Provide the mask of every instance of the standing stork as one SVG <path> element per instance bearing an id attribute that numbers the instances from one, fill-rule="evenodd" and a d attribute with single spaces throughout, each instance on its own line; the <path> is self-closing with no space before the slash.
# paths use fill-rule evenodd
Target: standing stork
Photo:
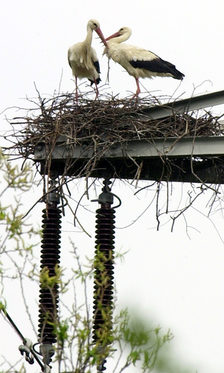
<path id="1" fill-rule="evenodd" d="M 90 19 L 87 24 L 87 34 L 85 40 L 81 42 L 75 44 L 69 48 L 68 53 L 68 61 L 75 79 L 76 91 L 76 101 L 78 98 L 78 93 L 77 78 L 86 78 L 90 80 L 92 86 L 94 82 L 96 89 L 96 99 L 98 96 L 98 90 L 97 85 L 101 81 L 100 76 L 100 67 L 96 52 L 91 46 L 92 40 L 92 35 L 94 30 L 103 42 L 106 47 L 107 45 L 106 41 L 100 28 L 100 25 L 98 21 L 94 19 Z"/>
<path id="2" fill-rule="evenodd" d="M 134 96 L 138 96 L 140 92 L 139 78 L 151 78 L 155 76 L 173 77 L 174 79 L 183 80 L 184 74 L 177 70 L 173 64 L 162 59 L 158 56 L 152 52 L 138 47 L 126 44 L 121 44 L 125 41 L 130 37 L 132 32 L 130 28 L 126 27 L 122 27 L 119 31 L 106 38 L 107 46 L 104 51 L 104 55 L 105 54 L 114 61 L 120 64 L 129 74 L 135 78 L 136 82 L 137 88 L 136 92 Z"/>

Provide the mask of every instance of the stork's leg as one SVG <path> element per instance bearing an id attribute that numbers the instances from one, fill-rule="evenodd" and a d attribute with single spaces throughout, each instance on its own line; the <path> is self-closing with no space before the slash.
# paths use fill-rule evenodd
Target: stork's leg
<path id="1" fill-rule="evenodd" d="M 135 95 L 137 97 L 138 96 L 140 92 L 139 79 L 137 78 L 135 78 L 136 82 L 137 88 Z"/>
<path id="2" fill-rule="evenodd" d="M 78 102 L 78 89 L 77 76 L 75 76 L 75 80 L 76 92 L 75 94 L 76 102 Z"/>
<path id="3" fill-rule="evenodd" d="M 96 98 L 97 100 L 99 93 L 97 85 L 96 80 L 94 80 L 96 92 L 95 100 Z"/>

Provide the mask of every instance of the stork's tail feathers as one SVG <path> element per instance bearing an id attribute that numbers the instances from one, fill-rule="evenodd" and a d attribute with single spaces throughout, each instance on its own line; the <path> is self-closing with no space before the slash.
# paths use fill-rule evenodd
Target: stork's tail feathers
<path id="1" fill-rule="evenodd" d="M 99 78 L 98 77 L 95 81 L 90 79 L 89 80 L 91 83 L 91 87 L 92 85 L 92 84 L 96 83 L 98 85 L 100 83 L 101 79 Z"/>
<path id="2" fill-rule="evenodd" d="M 176 69 L 175 65 L 174 65 L 171 63 L 167 61 L 165 61 L 161 59 L 160 60 L 164 66 L 165 67 L 166 67 L 168 73 L 170 73 L 174 79 L 183 80 L 183 79 L 185 75 L 178 70 Z"/>
<path id="3" fill-rule="evenodd" d="M 185 75 L 176 69 L 172 72 L 172 75 L 174 79 L 183 80 L 183 79 L 185 76 Z"/>

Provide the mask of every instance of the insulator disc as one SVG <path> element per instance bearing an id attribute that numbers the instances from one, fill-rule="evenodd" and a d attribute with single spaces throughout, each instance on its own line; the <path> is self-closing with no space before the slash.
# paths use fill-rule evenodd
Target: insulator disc
<path id="1" fill-rule="evenodd" d="M 115 213 L 114 209 L 102 207 L 96 211 L 96 229 L 95 250 L 94 273 L 94 314 L 93 337 L 94 342 L 100 342 L 101 336 L 107 332 L 109 336 L 112 325 L 113 297 L 114 275 L 114 259 L 115 217 Z M 101 371 L 105 369 L 102 364 Z"/>
<path id="2" fill-rule="evenodd" d="M 55 267 L 60 265 L 60 250 L 61 210 L 55 206 L 47 206 L 47 208 L 43 210 L 42 226 L 43 232 L 41 247 L 40 273 L 46 270 L 49 277 L 56 276 Z M 56 342 L 56 338 L 54 332 L 54 325 L 51 325 L 57 320 L 58 300 L 59 285 L 53 281 L 52 284 L 45 284 L 43 280 L 40 281 L 39 300 L 39 325 L 38 323 L 39 338 L 41 343 L 49 343 L 51 344 Z"/>

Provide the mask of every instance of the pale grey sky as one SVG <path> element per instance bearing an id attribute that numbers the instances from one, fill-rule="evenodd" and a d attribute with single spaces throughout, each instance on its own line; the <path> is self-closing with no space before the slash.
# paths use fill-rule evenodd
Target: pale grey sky
<path id="1" fill-rule="evenodd" d="M 100 21 L 102 31 L 106 37 L 123 26 L 132 27 L 132 35 L 129 43 L 149 49 L 164 59 L 173 63 L 186 76 L 182 83 L 170 78 L 142 79 L 143 86 L 154 95 L 171 96 L 175 91 L 175 97 L 189 97 L 193 93 L 200 94 L 224 89 L 223 62 L 223 42 L 224 36 L 223 19 L 224 1 L 190 0 L 180 2 L 176 0 L 151 2 L 147 0 L 135 2 L 115 0 L 112 2 L 83 0 L 82 2 L 53 0 L 43 1 L 23 0 L 16 2 L 11 0 L 3 4 L 0 17 L 1 39 L 0 43 L 1 57 L 0 79 L 1 83 L 1 95 L 0 112 L 11 106 L 26 106 L 25 97 L 35 97 L 34 81 L 43 96 L 50 96 L 60 88 L 62 92 L 70 92 L 74 90 L 74 83 L 70 67 L 67 62 L 67 50 L 70 45 L 85 38 L 87 21 L 93 17 Z M 211 222 L 199 213 L 192 210 L 188 214 L 189 224 L 199 231 L 189 228 L 191 240 L 187 237 L 184 220 L 179 222 L 173 234 L 169 232 L 170 225 L 162 226 L 158 233 L 155 229 L 156 225 L 153 207 L 137 223 L 128 229 L 118 229 L 116 239 L 118 249 L 130 250 L 125 261 L 117 269 L 117 288 L 120 305 L 127 304 L 137 305 L 150 319 L 155 318 L 160 325 L 166 328 L 170 327 L 175 336 L 173 343 L 176 350 L 192 368 L 192 373 L 224 373 L 223 351 L 224 317 L 224 273 L 223 269 L 224 257 L 224 245 Z M 122 197 L 123 206 L 117 210 L 118 220 L 118 227 L 128 224 L 143 210 L 153 191 L 139 196 L 139 200 L 133 196 L 133 191 L 127 186 L 119 184 L 115 192 Z M 110 63 L 110 83 L 104 90 L 123 97 L 135 91 L 135 81 L 118 65 Z M 107 68 L 107 58 L 102 56 L 103 47 L 94 35 L 93 43 L 101 63 L 102 83 L 106 82 Z M 219 212 L 212 218 L 223 239 L 223 218 Z M 94 243 L 80 234 L 76 238 L 78 247 L 88 240 L 89 251 Z M 9 332 L 7 341 L 4 341 L 5 349 L 10 349 L 13 332 Z M 206 213 L 206 196 L 197 207 Z M 1 125 L 3 130 L 7 129 L 7 123 L 4 119 L 5 112 L 1 118 Z M 179 187 L 175 185 L 174 191 L 180 198 L 181 192 Z M 18 351 L 7 350 L 8 357 Z M 4 320 L 0 319 L 0 326 L 5 328 Z M 85 91 L 88 83 L 84 81 L 82 86 Z M 10 116 L 19 114 L 11 109 Z M 138 243 L 144 236 L 144 246 Z M 132 300 L 128 295 L 131 288 Z M 91 227 L 94 234 L 94 222 Z"/>

